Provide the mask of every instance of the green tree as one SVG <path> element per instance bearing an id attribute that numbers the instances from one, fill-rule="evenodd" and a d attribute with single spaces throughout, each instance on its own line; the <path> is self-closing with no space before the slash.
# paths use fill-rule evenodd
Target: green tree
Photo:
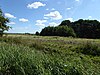
<path id="1" fill-rule="evenodd" d="M 71 26 L 71 24 L 72 24 L 70 20 L 64 20 L 64 22 L 63 20 L 59 26 Z"/>
<path id="2" fill-rule="evenodd" d="M 38 31 L 34 34 L 36 35 L 40 35 L 40 33 Z"/>
<path id="3" fill-rule="evenodd" d="M 77 37 L 82 38 L 100 38 L 100 22 L 96 20 L 87 20 L 79 19 L 79 20 L 72 22 L 71 22 L 68 20 L 66 20 L 62 21 L 60 25 L 58 26 L 67 26 L 73 29 Z"/>
<path id="4" fill-rule="evenodd" d="M 46 27 L 43 29 L 42 30 L 40 33 L 40 35 L 45 36 L 62 36 L 66 37 L 70 36 L 75 37 L 77 35 L 75 34 L 73 29 L 67 26 L 61 26 L 53 27 L 47 26 L 49 27 Z"/>
<path id="5" fill-rule="evenodd" d="M 41 36 L 54 36 L 55 35 L 55 31 L 54 33 L 55 28 L 53 27 L 47 26 L 49 27 L 46 27 L 43 29 L 42 30 L 40 33 Z"/>
<path id="6" fill-rule="evenodd" d="M 8 31 L 10 27 L 6 25 L 9 21 L 9 19 L 4 17 L 2 10 L 0 8 L 0 35 L 1 37 L 6 29 Z"/>

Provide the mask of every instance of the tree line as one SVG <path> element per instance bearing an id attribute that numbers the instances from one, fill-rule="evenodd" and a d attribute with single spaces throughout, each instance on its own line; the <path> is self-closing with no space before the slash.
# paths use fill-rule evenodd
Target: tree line
<path id="1" fill-rule="evenodd" d="M 47 26 L 49 27 L 46 27 L 43 29 L 42 30 L 40 33 L 40 35 L 45 36 L 62 36 L 66 37 L 67 36 L 71 36 L 75 37 L 76 36 L 72 28 L 67 26 L 61 26 L 53 27 Z"/>
<path id="2" fill-rule="evenodd" d="M 81 38 L 95 38 L 93 39 L 98 38 L 100 38 L 100 22 L 96 20 L 86 20 L 80 19 L 77 21 L 72 22 L 69 20 L 65 20 L 61 22 L 61 24 L 56 27 L 49 27 L 51 26 L 46 27 L 43 29 L 42 30 L 40 33 L 40 35 L 45 36 L 67 36 L 68 37 L 69 36 Z"/>

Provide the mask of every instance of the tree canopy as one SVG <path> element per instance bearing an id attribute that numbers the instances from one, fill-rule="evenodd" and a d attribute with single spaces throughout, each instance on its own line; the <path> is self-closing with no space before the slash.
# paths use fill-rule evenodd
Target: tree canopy
<path id="1" fill-rule="evenodd" d="M 9 21 L 9 19 L 4 17 L 2 10 L 0 8 L 0 36 L 2 36 L 4 31 L 9 29 L 10 27 L 6 25 Z"/>
<path id="2" fill-rule="evenodd" d="M 67 20 L 62 21 L 60 25 L 58 26 L 68 26 L 72 28 L 75 32 L 77 36 L 77 37 L 82 38 L 100 38 L 100 22 L 96 20 L 86 20 L 80 19 L 77 21 L 71 22 Z"/>
<path id="3" fill-rule="evenodd" d="M 98 38 L 100 38 L 100 22 L 96 20 L 86 20 L 80 19 L 77 21 L 72 22 L 69 20 L 65 20 L 61 22 L 61 24 L 56 27 L 49 27 L 51 26 L 46 27 L 43 29 L 42 30 L 40 33 L 40 35 L 45 36 L 75 36 L 81 38 L 95 38 L 93 39 Z"/>
<path id="4" fill-rule="evenodd" d="M 75 37 L 75 34 L 73 29 L 67 26 L 61 26 L 53 27 L 47 26 L 49 27 L 46 27 L 43 29 L 42 30 L 40 33 L 40 35 L 45 36 L 63 36 L 65 37 L 68 36 L 66 37 L 70 36 Z"/>

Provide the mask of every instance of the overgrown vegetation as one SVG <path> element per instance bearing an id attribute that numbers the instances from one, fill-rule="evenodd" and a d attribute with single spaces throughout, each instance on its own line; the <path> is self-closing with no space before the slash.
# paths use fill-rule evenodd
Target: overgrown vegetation
<path id="1" fill-rule="evenodd" d="M 63 37 L 48 37 L 25 35 L 9 35 L 8 37 L 4 37 L 0 38 L 0 75 L 99 75 L 100 73 L 100 40 L 86 39 L 65 38 Z"/>
<path id="2" fill-rule="evenodd" d="M 100 56 L 100 47 L 97 46 L 99 45 L 96 45 L 90 42 L 88 42 L 76 48 L 77 50 L 75 51 L 80 52 L 84 54 L 95 56 Z"/>

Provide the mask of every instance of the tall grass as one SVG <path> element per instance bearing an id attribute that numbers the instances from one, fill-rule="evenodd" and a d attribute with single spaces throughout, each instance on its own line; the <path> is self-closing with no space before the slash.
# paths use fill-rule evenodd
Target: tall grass
<path id="1" fill-rule="evenodd" d="M 99 51 L 99 47 L 97 44 L 96 48 L 92 46 L 94 45 L 88 44 L 90 45 L 89 49 L 83 42 L 84 45 L 82 45 L 82 42 L 73 39 L 73 38 L 63 38 L 63 39 L 59 37 L 55 38 L 56 37 L 41 37 L 37 36 L 35 37 L 12 37 L 0 38 L 0 75 L 99 75 L 100 73 L 100 56 L 95 56 L 91 54 L 93 56 L 91 56 L 87 54 L 82 52 L 83 51 L 91 49 L 91 50 L 98 49 Z M 72 39 L 72 41 L 70 40 Z M 81 42 L 81 46 L 80 44 Z M 78 51 L 79 50 L 81 51 Z"/>
<path id="2" fill-rule="evenodd" d="M 100 56 L 100 46 L 99 48 L 98 44 L 91 42 L 85 42 L 87 43 L 83 43 L 83 44 L 76 47 L 77 48 L 73 50 L 77 50 L 75 51 L 78 52 L 79 54 L 79 52 L 84 54 L 87 55 L 96 56 Z"/>

